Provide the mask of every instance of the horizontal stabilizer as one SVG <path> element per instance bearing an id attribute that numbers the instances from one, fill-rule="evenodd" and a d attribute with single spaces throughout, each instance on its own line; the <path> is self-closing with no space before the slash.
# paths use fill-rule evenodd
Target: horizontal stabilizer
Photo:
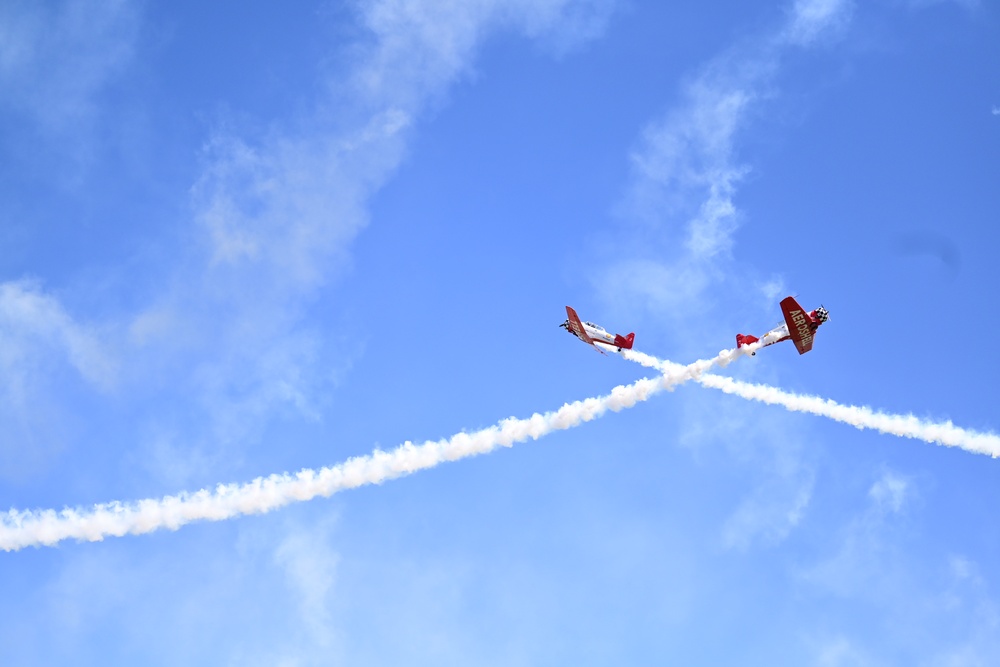
<path id="1" fill-rule="evenodd" d="M 624 337 L 619 334 L 616 334 L 615 339 L 615 346 L 621 349 L 632 349 L 633 344 L 635 336 L 634 332 Z"/>

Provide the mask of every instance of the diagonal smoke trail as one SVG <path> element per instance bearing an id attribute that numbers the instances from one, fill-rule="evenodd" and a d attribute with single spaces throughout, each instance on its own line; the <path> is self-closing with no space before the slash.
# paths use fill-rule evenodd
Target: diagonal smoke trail
<path id="1" fill-rule="evenodd" d="M 706 373 L 695 378 L 701 385 L 718 389 L 726 393 L 769 404 L 782 406 L 791 411 L 802 412 L 825 417 L 863 429 L 872 429 L 880 432 L 963 449 L 970 452 L 988 455 L 994 458 L 1000 457 L 1000 436 L 993 433 L 984 433 L 961 428 L 948 421 L 939 423 L 927 421 L 911 415 L 888 414 L 863 406 L 843 405 L 832 400 L 810 395 L 793 394 L 771 386 L 749 383 Z M 622 355 L 630 360 L 666 373 L 680 366 L 637 351 L 623 350 Z"/>
<path id="2" fill-rule="evenodd" d="M 416 445 L 409 441 L 389 452 L 377 450 L 368 455 L 349 459 L 340 464 L 315 470 L 307 469 L 294 474 L 276 474 L 244 484 L 219 485 L 212 489 L 128 503 L 114 502 L 97 505 L 88 510 L 76 509 L 24 511 L 12 510 L 0 516 L 0 550 L 13 551 L 29 546 L 54 545 L 63 540 L 100 541 L 106 537 L 148 533 L 163 528 L 175 530 L 193 521 L 219 521 L 242 515 L 265 513 L 277 508 L 369 484 L 376 484 L 450 461 L 489 452 L 498 447 L 539 438 L 553 431 L 568 429 L 599 417 L 609 410 L 616 412 L 631 407 L 655 394 L 697 377 L 713 366 L 725 366 L 744 354 L 744 350 L 725 350 L 712 359 L 698 361 L 686 366 L 670 364 L 659 378 L 640 380 L 630 385 L 616 387 L 607 395 L 566 404 L 560 409 L 524 419 L 508 418 L 493 426 L 471 433 L 460 433 L 448 439 Z"/>

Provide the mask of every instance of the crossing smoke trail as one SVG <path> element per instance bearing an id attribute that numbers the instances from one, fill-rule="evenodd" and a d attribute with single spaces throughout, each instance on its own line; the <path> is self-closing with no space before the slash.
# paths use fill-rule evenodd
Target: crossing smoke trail
<path id="1" fill-rule="evenodd" d="M 659 378 L 640 380 L 630 385 L 616 387 L 607 395 L 566 404 L 560 409 L 524 419 L 509 418 L 494 426 L 471 433 L 460 433 L 448 439 L 416 445 L 409 441 L 389 452 L 377 450 L 368 455 L 349 459 L 340 464 L 315 470 L 307 469 L 294 474 L 276 474 L 244 484 L 219 485 L 215 488 L 129 503 L 113 502 L 97 505 L 89 510 L 74 509 L 25 511 L 13 510 L 0 515 L 0 550 L 15 551 L 28 546 L 54 545 L 64 540 L 99 541 L 106 537 L 148 533 L 163 528 L 174 530 L 194 521 L 219 521 L 242 515 L 265 513 L 295 502 L 303 502 L 320 496 L 328 497 L 336 492 L 393 479 L 446 462 L 489 452 L 498 447 L 539 438 L 555 430 L 566 430 L 599 417 L 609 410 L 616 412 L 633 406 L 660 392 L 697 377 L 713 366 L 723 367 L 744 354 L 744 350 L 725 350 L 712 359 L 698 361 L 686 366 L 670 364 Z"/>
<path id="2" fill-rule="evenodd" d="M 1000 436 L 993 433 L 982 433 L 957 427 L 949 421 L 938 423 L 926 421 L 911 415 L 888 414 L 865 407 L 841 404 L 832 400 L 810 395 L 793 394 L 771 386 L 749 383 L 706 373 L 693 378 L 702 385 L 720 390 L 726 393 L 769 404 L 782 406 L 791 411 L 802 412 L 825 417 L 863 429 L 872 429 L 880 432 L 963 449 L 970 452 L 988 455 L 994 458 L 1000 457 Z M 672 368 L 680 366 L 637 351 L 623 350 L 624 358 L 668 374 Z"/>

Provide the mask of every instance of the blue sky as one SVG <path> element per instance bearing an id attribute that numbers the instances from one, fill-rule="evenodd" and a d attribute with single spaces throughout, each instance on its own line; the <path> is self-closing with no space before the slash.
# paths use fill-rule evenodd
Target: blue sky
<path id="1" fill-rule="evenodd" d="M 990 2 L 920 0 L 656 3 L 639 0 L 356 0 L 344 3 L 4 3 L 0 16 L 0 508 L 24 510 L 142 499 L 335 463 L 410 440 L 438 439 L 609 392 L 650 372 L 623 359 L 596 355 L 558 330 L 567 303 L 614 332 L 636 331 L 636 349 L 682 363 L 713 356 L 740 332 L 762 334 L 780 319 L 777 301 L 788 293 L 832 311 L 812 353 L 801 357 L 786 343 L 727 367 L 728 376 L 984 431 L 998 430 L 995 395 L 1000 178 L 1000 12 Z M 540 440 L 265 514 L 89 543 L 73 542 L 0 554 L 0 663 L 7 665 L 633 664 L 988 665 L 1000 660 L 1000 467 L 989 457 L 880 434 L 686 385 L 631 408 Z"/>

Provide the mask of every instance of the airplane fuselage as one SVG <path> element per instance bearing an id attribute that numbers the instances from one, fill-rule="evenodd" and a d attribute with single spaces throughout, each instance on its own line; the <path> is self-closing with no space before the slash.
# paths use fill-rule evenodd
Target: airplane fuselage
<path id="1" fill-rule="evenodd" d="M 591 322 L 583 322 L 583 327 L 586 334 L 591 340 L 609 345 L 614 345 L 615 341 L 615 336 L 609 333 L 602 327 Z M 575 332 L 567 326 L 568 331 L 575 336 Z M 583 339 L 578 336 L 578 338 Z"/>

